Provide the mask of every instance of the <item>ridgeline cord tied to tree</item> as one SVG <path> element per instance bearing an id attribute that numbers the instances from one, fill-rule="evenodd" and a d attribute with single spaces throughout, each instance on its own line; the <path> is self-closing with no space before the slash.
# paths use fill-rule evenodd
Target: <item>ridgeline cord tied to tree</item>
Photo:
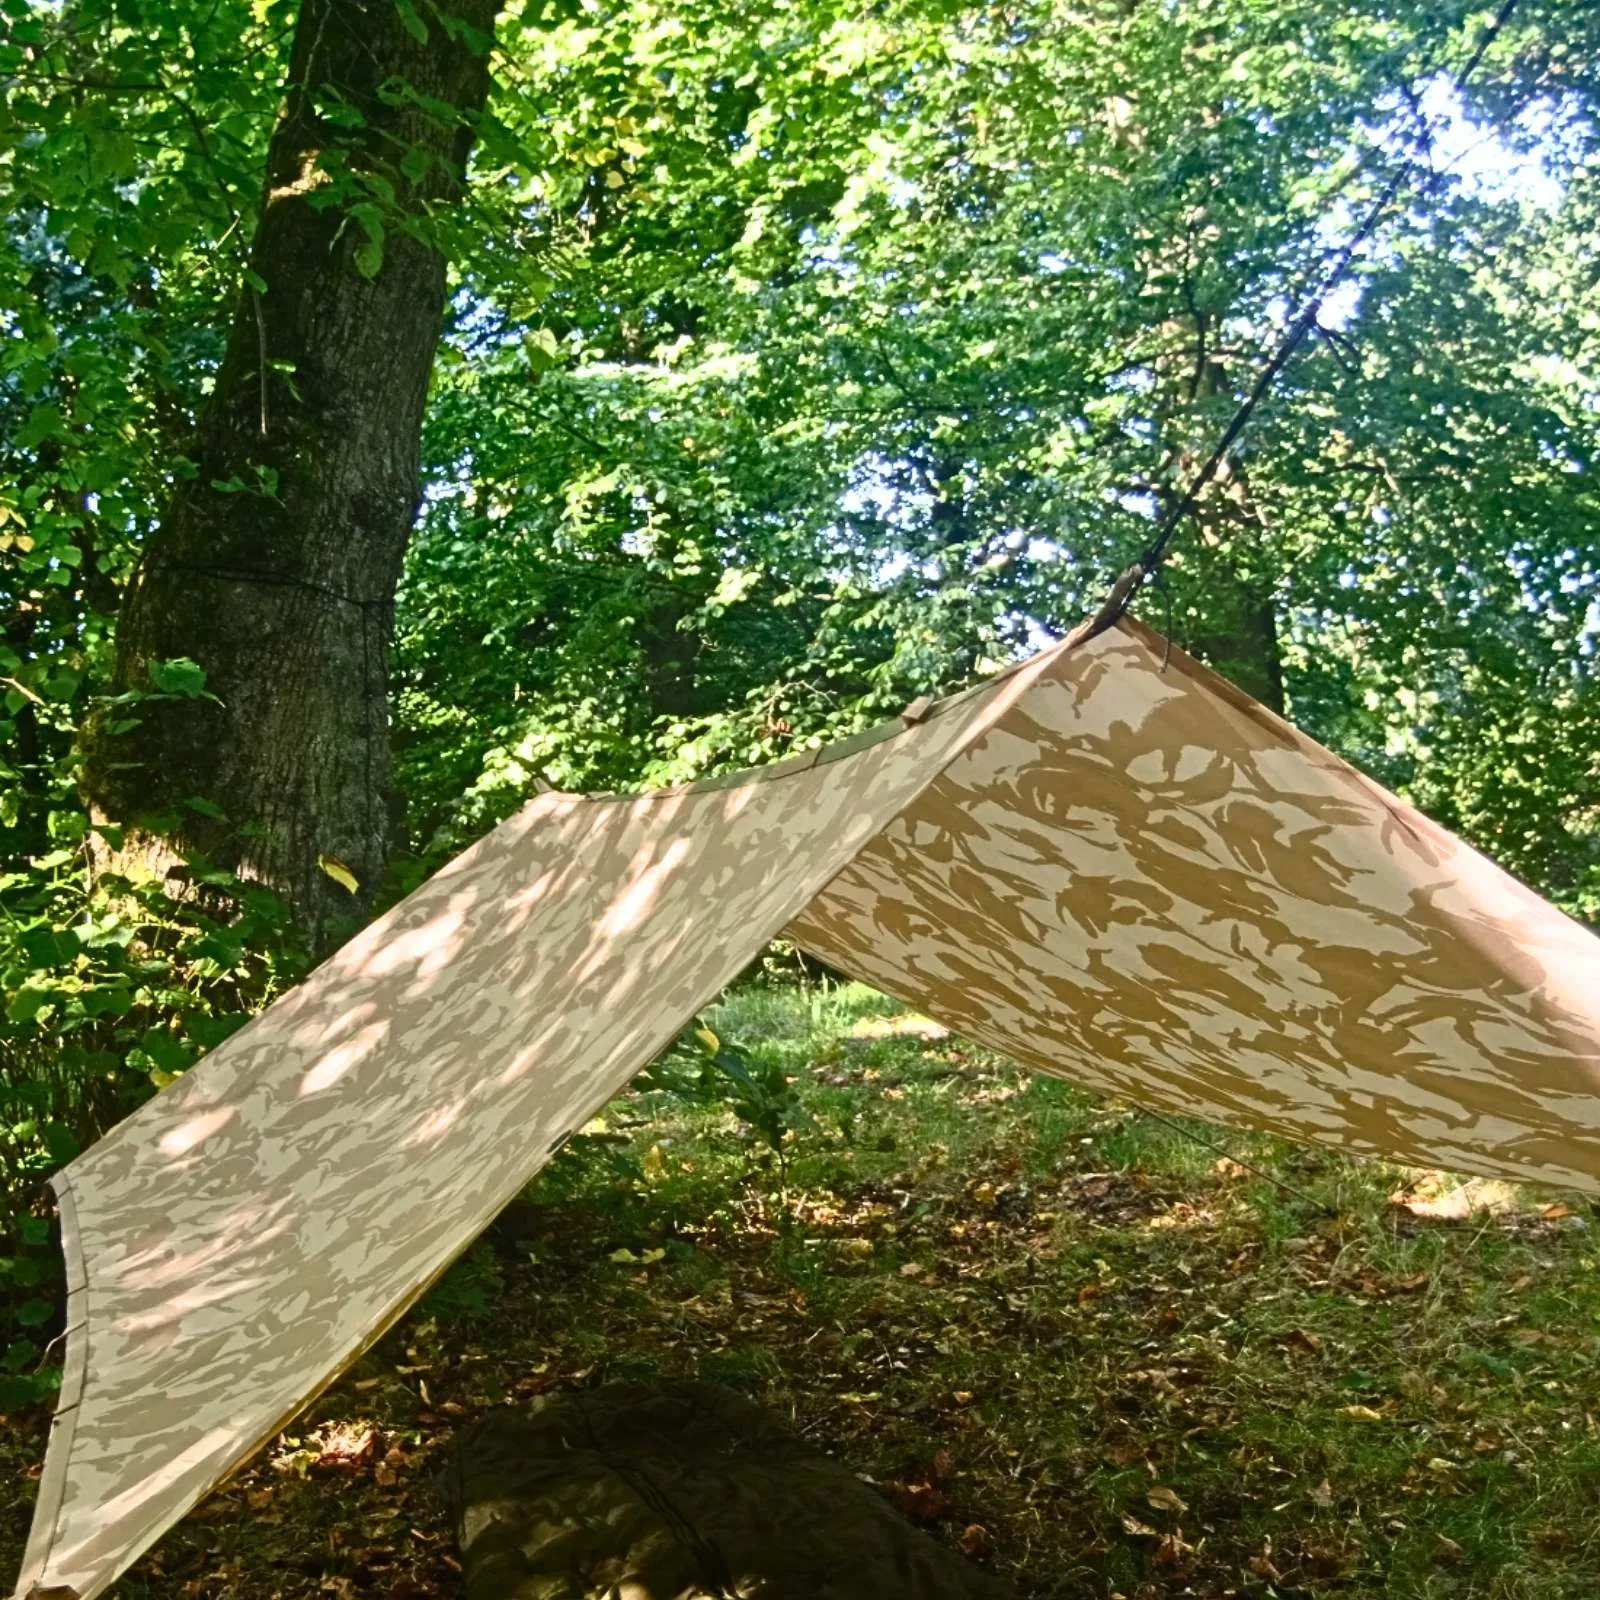
<path id="1" fill-rule="evenodd" d="M 1143 584 L 1157 577 L 1178 524 L 1198 507 L 1199 497 L 1213 480 L 1258 407 L 1314 326 L 1328 296 L 1344 279 L 1362 246 L 1371 238 L 1400 193 L 1416 173 L 1432 143 L 1432 128 L 1420 111 L 1421 128 L 1410 140 L 1411 153 L 1393 174 L 1288 327 L 1275 350 L 1235 412 L 1203 465 L 1159 522 L 1154 535 L 1139 557 L 1118 576 L 1100 610 L 1077 626 L 1068 637 L 1073 644 L 1095 636 L 1118 622 Z M 1518 0 L 1503 0 L 1452 87 L 1458 92 L 1466 86 L 1516 8 Z M 1433 169 L 1420 188 L 1420 199 L 1431 201 L 1447 172 Z"/>

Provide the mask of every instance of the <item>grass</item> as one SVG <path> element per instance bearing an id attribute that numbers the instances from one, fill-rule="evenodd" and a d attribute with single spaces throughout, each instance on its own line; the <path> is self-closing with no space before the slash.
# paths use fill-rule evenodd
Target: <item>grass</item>
<path id="1" fill-rule="evenodd" d="M 698 1373 L 752 1393 L 874 1482 L 938 1537 L 959 1545 L 1035 1597 L 1328 1596 L 1431 1600 L 1592 1600 L 1600 1591 L 1600 1246 L 1587 1202 L 1519 1192 L 1501 1212 L 1431 1221 L 1389 1202 L 1408 1175 L 1249 1135 L 1173 1125 L 1026 1073 L 954 1038 L 920 1036 L 882 997 L 856 988 L 736 991 L 715 1013 L 717 1031 L 793 1075 L 807 1121 L 786 1152 L 785 1172 L 728 1111 L 637 1090 L 613 1104 L 416 1311 L 283 1438 L 163 1542 L 118 1590 L 127 1597 L 428 1596 L 458 1592 L 448 1536 L 428 1479 L 455 1425 L 478 1409 L 556 1386 L 659 1373 Z M 18 1557 L 44 1433 L 40 1419 L 21 1418 L 7 1436 L 0 1534 Z"/>

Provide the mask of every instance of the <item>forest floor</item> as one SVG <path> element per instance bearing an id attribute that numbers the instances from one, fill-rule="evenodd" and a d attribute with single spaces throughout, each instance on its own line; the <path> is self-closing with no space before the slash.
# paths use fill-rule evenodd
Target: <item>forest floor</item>
<path id="1" fill-rule="evenodd" d="M 737 991 L 711 1018 L 754 1059 L 784 1065 L 807 1113 L 782 1172 L 730 1111 L 634 1090 L 561 1155 L 509 1218 L 293 1428 L 159 1544 L 116 1591 L 128 1600 L 457 1595 L 452 1543 L 432 1480 L 452 1431 L 468 1415 L 551 1388 L 663 1373 L 710 1377 L 753 1395 L 879 1486 L 913 1519 L 1042 1600 L 1232 1596 L 1594 1600 L 1600 1581 L 1600 1216 L 1583 1200 L 1405 1173 L 1251 1136 L 1178 1126 L 1021 1072 L 858 989 Z M 43 1418 L 11 1417 L 0 1439 L 0 1565 L 19 1557 L 44 1437 Z"/>

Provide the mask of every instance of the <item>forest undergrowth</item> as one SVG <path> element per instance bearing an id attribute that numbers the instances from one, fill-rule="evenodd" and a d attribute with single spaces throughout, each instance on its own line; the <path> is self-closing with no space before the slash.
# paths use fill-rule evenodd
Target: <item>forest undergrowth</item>
<path id="1" fill-rule="evenodd" d="M 707 1019 L 783 1102 L 773 1110 L 636 1086 L 589 1126 L 405 1321 L 292 1427 L 162 1542 L 115 1591 L 130 1600 L 456 1595 L 461 1584 L 434 1478 L 454 1429 L 485 1408 L 613 1378 L 696 1374 L 750 1393 L 873 1482 L 913 1520 L 1041 1600 L 1234 1595 L 1573 1600 L 1600 1593 L 1600 1244 L 1585 1200 L 1366 1164 L 1260 1137 L 1173 1124 L 1026 1073 L 860 988 L 737 990 Z M 19 1560 L 47 1424 L 37 1409 L 5 1418 L 0 1475 L 0 1559 Z"/>

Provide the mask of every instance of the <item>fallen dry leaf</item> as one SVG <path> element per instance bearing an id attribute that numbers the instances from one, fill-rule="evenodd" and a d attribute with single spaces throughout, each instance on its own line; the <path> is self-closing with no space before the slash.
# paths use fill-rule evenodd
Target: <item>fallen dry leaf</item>
<path id="1" fill-rule="evenodd" d="M 1168 1569 L 1180 1569 L 1188 1565 L 1195 1553 L 1195 1548 L 1186 1542 L 1180 1528 L 1163 1536 L 1155 1553 L 1156 1566 Z"/>
<path id="2" fill-rule="evenodd" d="M 912 1013 L 904 1013 L 896 1016 L 863 1018 L 852 1025 L 845 1037 L 852 1040 L 866 1040 L 901 1037 L 913 1037 L 932 1042 L 941 1041 L 949 1037 L 950 1029 L 928 1018 Z"/>
<path id="3" fill-rule="evenodd" d="M 345 1422 L 328 1425 L 315 1436 L 318 1452 L 310 1464 L 322 1470 L 353 1470 L 364 1466 L 376 1458 L 379 1442 L 378 1430 L 369 1424 Z"/>
<path id="4" fill-rule="evenodd" d="M 1439 1221 L 1463 1220 L 1476 1214 L 1497 1214 L 1516 1209 L 1517 1191 L 1514 1185 L 1498 1180 L 1475 1178 L 1452 1188 L 1452 1179 L 1444 1174 L 1435 1172 L 1421 1175 L 1410 1185 L 1394 1192 L 1389 1198 L 1390 1204 L 1417 1217 Z"/>
<path id="5" fill-rule="evenodd" d="M 1247 1568 L 1252 1575 L 1276 1582 L 1282 1582 L 1282 1575 L 1271 1559 L 1273 1546 L 1270 1537 L 1264 1537 L 1261 1551 L 1247 1560 Z"/>
<path id="6" fill-rule="evenodd" d="M 1159 1486 L 1150 1490 L 1147 1496 L 1148 1503 L 1156 1509 L 1180 1513 L 1188 1509 L 1187 1503 L 1181 1499 L 1174 1489 L 1164 1486 Z"/>
<path id="7" fill-rule="evenodd" d="M 949 1498 L 931 1483 L 886 1486 L 887 1491 L 900 1512 L 910 1521 L 925 1524 L 936 1522 L 947 1516 L 951 1508 Z"/>
<path id="8" fill-rule="evenodd" d="M 967 1526 L 960 1535 L 958 1543 L 963 1552 L 970 1557 L 977 1557 L 987 1552 L 991 1541 L 988 1531 L 984 1526 L 974 1523 Z"/>
<path id="9" fill-rule="evenodd" d="M 1368 1406 L 1359 1404 L 1352 1404 L 1339 1408 L 1339 1414 L 1358 1421 L 1367 1422 L 1380 1422 L 1385 1420 L 1380 1412 Z"/>

